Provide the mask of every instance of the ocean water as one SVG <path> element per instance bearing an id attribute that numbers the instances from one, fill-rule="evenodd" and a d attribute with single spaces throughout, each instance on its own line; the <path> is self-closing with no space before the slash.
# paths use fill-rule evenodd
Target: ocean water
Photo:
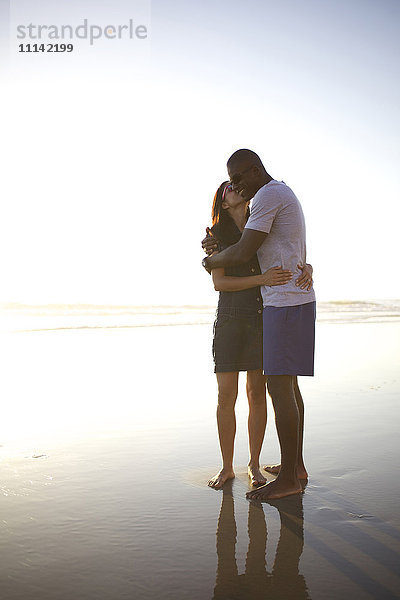
<path id="1" fill-rule="evenodd" d="M 2 369 L 0 384 L 3 412 L 0 424 L 0 529 L 0 597 L 7 599 L 126 599 L 347 598 L 397 598 L 400 591 L 399 555 L 400 543 L 398 456 L 400 325 L 400 301 L 320 304 L 317 331 L 316 377 L 300 379 L 306 406 L 305 456 L 310 476 L 304 495 L 270 503 L 247 502 L 244 495 L 248 488 L 245 377 L 241 377 L 237 406 L 236 479 L 222 491 L 209 490 L 205 482 L 220 466 L 215 420 L 216 387 L 211 354 L 213 307 L 45 307 L 3 306 L 0 350 Z M 264 463 L 276 462 L 280 457 L 271 404 L 262 457 Z"/>
<path id="2" fill-rule="evenodd" d="M 215 306 L 128 306 L 77 304 L 26 305 L 17 303 L 0 304 L 0 331 L 36 331 L 66 329 L 110 328 L 149 327 L 160 326 L 209 324 L 214 320 Z M 318 302 L 317 321 L 322 322 L 391 322 L 400 320 L 400 300 L 391 299 L 387 300 Z"/>

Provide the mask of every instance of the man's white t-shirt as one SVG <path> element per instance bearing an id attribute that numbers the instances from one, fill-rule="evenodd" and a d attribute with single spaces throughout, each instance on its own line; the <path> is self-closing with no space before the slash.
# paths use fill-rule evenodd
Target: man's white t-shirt
<path id="1" fill-rule="evenodd" d="M 250 215 L 245 228 L 260 231 L 268 234 L 257 253 L 261 271 L 264 272 L 271 267 L 280 266 L 284 269 L 290 269 L 294 276 L 288 284 L 277 286 L 262 286 L 261 289 L 264 306 L 294 306 L 308 303 L 315 300 L 315 290 L 303 290 L 296 286 L 295 282 L 301 272 L 297 265 L 306 263 L 306 246 L 305 223 L 303 212 L 299 201 L 293 192 L 285 183 L 272 180 L 264 186 L 255 194 L 252 202 Z"/>

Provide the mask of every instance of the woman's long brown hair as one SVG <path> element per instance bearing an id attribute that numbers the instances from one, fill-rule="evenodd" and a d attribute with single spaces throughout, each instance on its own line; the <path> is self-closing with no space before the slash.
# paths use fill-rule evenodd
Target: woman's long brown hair
<path id="1" fill-rule="evenodd" d="M 225 247 L 236 243 L 240 239 L 241 233 L 227 210 L 222 207 L 223 197 L 225 188 L 229 185 L 229 181 L 225 181 L 220 185 L 215 194 L 212 207 L 212 221 L 211 234 L 217 238 Z"/>

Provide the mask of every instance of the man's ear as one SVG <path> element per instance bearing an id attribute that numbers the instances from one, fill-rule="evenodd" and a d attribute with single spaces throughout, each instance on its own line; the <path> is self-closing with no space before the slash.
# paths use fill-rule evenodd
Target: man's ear
<path id="1" fill-rule="evenodd" d="M 226 202 L 225 200 L 224 200 L 221 205 L 221 207 L 225 209 L 229 208 L 229 206 Z"/>

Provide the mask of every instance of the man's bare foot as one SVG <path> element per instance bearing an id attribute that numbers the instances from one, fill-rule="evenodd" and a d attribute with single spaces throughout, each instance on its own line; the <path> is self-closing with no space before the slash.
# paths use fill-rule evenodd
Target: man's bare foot
<path id="1" fill-rule="evenodd" d="M 215 476 L 208 481 L 208 486 L 209 486 L 215 489 L 221 489 L 225 482 L 231 479 L 235 478 L 235 474 L 233 470 L 232 469 L 228 470 L 222 468 Z"/>
<path id="2" fill-rule="evenodd" d="M 280 464 L 276 465 L 267 465 L 263 466 L 263 469 L 267 472 L 274 475 L 279 475 L 280 469 L 281 468 Z M 304 466 L 298 466 L 297 469 L 297 477 L 302 480 L 304 479 L 308 479 L 308 474 Z"/>
<path id="3" fill-rule="evenodd" d="M 246 494 L 246 499 L 257 500 L 270 500 L 282 498 L 288 496 L 302 493 L 303 490 L 299 481 L 290 483 L 277 478 L 276 480 Z"/>
<path id="4" fill-rule="evenodd" d="M 248 474 L 250 479 L 251 485 L 256 486 L 260 486 L 265 485 L 266 481 L 266 478 L 261 474 L 259 466 L 255 466 L 249 465 L 248 468 Z"/>

